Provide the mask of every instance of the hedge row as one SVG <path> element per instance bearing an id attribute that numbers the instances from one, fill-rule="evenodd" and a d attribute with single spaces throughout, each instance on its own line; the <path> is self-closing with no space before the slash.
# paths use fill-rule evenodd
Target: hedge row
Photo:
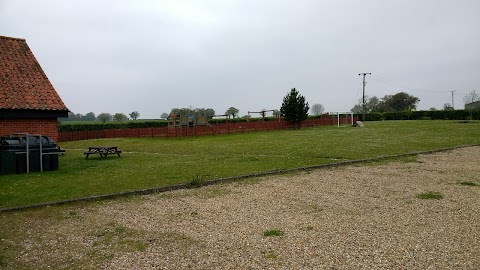
<path id="1" fill-rule="evenodd" d="M 169 125 L 169 121 L 166 120 L 162 121 L 139 121 L 117 122 L 110 122 L 102 123 L 98 122 L 84 123 L 61 123 L 59 126 L 59 132 L 85 131 L 92 130 L 124 129 L 146 128 L 155 127 L 165 127 Z M 226 119 L 210 119 L 208 124 L 222 124 L 226 122 Z M 235 119 L 231 119 L 227 120 L 231 123 L 247 122 L 247 119 L 243 118 L 236 118 Z M 275 121 L 279 118 L 271 117 L 266 117 L 264 121 Z M 262 121 L 262 118 L 252 118 L 249 122 L 255 122 Z"/>
<path id="2" fill-rule="evenodd" d="M 436 111 L 415 111 L 395 112 L 373 113 L 366 113 L 366 121 L 395 120 L 468 120 L 466 119 L 480 120 L 480 110 L 469 111 L 465 110 L 440 110 Z M 139 121 L 117 122 L 97 123 L 99 122 L 71 124 L 69 123 L 59 125 L 59 132 L 97 130 L 120 129 L 130 129 L 156 127 L 165 127 L 169 125 L 169 121 L 166 120 L 162 121 Z M 226 119 L 210 119 L 209 124 L 222 124 L 226 122 Z M 237 118 L 227 120 L 231 123 L 247 122 L 247 118 Z M 265 117 L 265 121 L 278 121 L 278 118 L 274 117 Z M 262 121 L 262 118 L 253 118 L 248 121 L 253 122 Z M 326 116 L 309 116 L 309 118 L 317 118 L 324 117 Z M 362 119 L 362 114 L 357 114 L 358 119 Z"/>
<path id="3" fill-rule="evenodd" d="M 126 122 L 113 122 L 101 123 L 97 122 L 76 124 L 59 124 L 59 132 L 83 131 L 92 130 L 97 130 L 120 129 L 131 129 L 140 128 L 159 127 L 163 127 L 168 126 L 168 121 L 130 121 Z"/>
<path id="4" fill-rule="evenodd" d="M 364 116 L 366 121 L 394 120 L 480 120 L 480 110 L 469 111 L 467 110 L 440 110 L 436 111 L 413 111 L 395 112 L 373 113 L 368 113 Z M 362 119 L 362 115 L 358 114 L 359 119 Z"/>

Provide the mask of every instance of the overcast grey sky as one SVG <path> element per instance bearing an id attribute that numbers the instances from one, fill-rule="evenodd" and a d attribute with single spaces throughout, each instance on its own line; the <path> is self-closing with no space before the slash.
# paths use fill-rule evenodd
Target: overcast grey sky
<path id="1" fill-rule="evenodd" d="M 404 0 L 398 1 L 376 0 L 295 0 L 210 0 L 126 1 L 0 0 L 0 35 L 25 38 L 43 69 L 69 109 L 76 113 L 110 113 L 139 111 L 142 118 L 157 118 L 174 107 L 197 107 L 212 108 L 220 115 L 230 106 L 240 109 L 240 115 L 263 109 L 280 109 L 283 97 L 295 86 L 311 105 L 321 103 L 327 111 L 349 111 L 361 96 L 362 80 L 358 73 L 371 72 L 373 76 L 367 76 L 367 95 L 381 97 L 403 91 L 421 98 L 417 109 L 442 108 L 445 103 L 451 103 L 451 90 L 456 90 L 454 104 L 457 109 L 463 109 L 462 97 L 473 89 L 480 90 L 480 0 Z"/>

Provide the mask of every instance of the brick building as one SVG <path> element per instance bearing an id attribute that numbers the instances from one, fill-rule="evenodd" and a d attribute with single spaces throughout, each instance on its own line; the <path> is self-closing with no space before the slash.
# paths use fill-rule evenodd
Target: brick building
<path id="1" fill-rule="evenodd" d="M 6 135 L 14 133 L 25 133 L 40 134 L 49 136 L 56 141 L 58 140 L 58 117 L 68 117 L 68 110 L 40 66 L 24 39 L 0 36 L 0 135 Z"/>

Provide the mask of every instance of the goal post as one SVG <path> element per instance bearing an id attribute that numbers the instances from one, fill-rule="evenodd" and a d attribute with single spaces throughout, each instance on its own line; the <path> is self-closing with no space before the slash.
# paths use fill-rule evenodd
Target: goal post
<path id="1" fill-rule="evenodd" d="M 352 112 L 337 112 L 331 114 L 336 115 L 337 121 L 337 127 L 339 127 L 342 125 L 349 125 L 349 124 L 353 126 L 354 122 L 354 113 Z"/>

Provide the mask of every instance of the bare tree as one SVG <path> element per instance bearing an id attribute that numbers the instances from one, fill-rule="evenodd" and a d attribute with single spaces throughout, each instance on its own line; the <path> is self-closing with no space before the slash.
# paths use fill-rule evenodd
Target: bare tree
<path id="1" fill-rule="evenodd" d="M 463 101 L 465 104 L 465 109 L 469 111 L 470 113 L 470 119 L 473 119 L 473 111 L 474 111 L 476 106 L 471 103 L 475 103 L 474 102 L 480 101 L 480 94 L 478 93 L 474 90 L 472 90 L 464 96 Z"/>
<path id="2" fill-rule="evenodd" d="M 321 115 L 324 111 L 325 110 L 323 105 L 321 104 L 313 104 L 311 108 L 311 112 L 312 114 L 317 116 Z"/>
<path id="3" fill-rule="evenodd" d="M 478 101 L 480 101 L 480 94 L 476 92 L 475 88 L 474 90 L 471 91 L 464 96 L 463 101 L 466 104 L 472 103 Z"/>

